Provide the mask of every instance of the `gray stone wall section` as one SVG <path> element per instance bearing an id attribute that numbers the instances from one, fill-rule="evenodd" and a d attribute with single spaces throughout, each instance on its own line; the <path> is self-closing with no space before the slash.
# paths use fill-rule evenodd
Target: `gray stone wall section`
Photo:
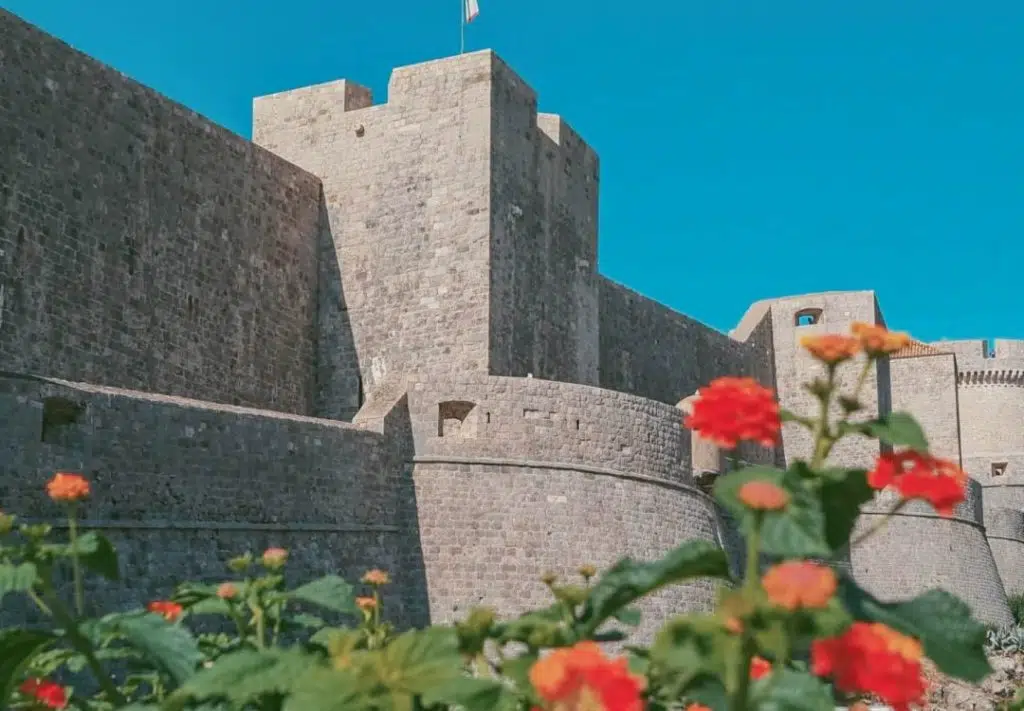
<path id="1" fill-rule="evenodd" d="M 463 377 L 453 382 L 433 381 L 412 384 L 409 394 L 417 457 L 509 459 L 612 470 L 644 478 L 691 484 L 689 435 L 681 426 L 681 412 L 674 407 L 635 396 L 592 387 L 531 378 Z"/>
<path id="2" fill-rule="evenodd" d="M 593 150 L 557 115 L 537 113 L 535 92 L 497 59 L 494 90 L 491 216 L 492 220 L 491 265 L 491 375 L 532 376 L 539 378 L 596 385 L 598 381 L 597 202 L 598 159 Z"/>
<path id="3" fill-rule="evenodd" d="M 547 602 L 547 594 L 539 579 L 548 570 L 568 577 L 583 563 L 607 567 L 624 555 L 652 560 L 690 537 L 728 544 L 713 501 L 691 483 L 689 435 L 680 428 L 680 410 L 641 397 L 585 386 L 530 378 L 466 377 L 452 383 L 432 381 L 409 384 L 409 400 L 416 450 L 414 478 L 433 621 L 451 620 L 474 605 L 491 605 L 507 616 Z M 669 615 L 689 609 L 708 609 L 715 588 L 706 581 L 670 590 L 648 602 L 641 637 L 648 637 Z M 580 548 L 580 526 L 586 528 L 586 545 Z"/>
<path id="4" fill-rule="evenodd" d="M 526 466 L 432 462 L 416 464 L 415 478 L 432 622 L 450 621 L 464 615 L 471 606 L 491 605 L 507 616 L 550 604 L 553 599 L 539 579 L 547 571 L 578 581 L 574 571 L 584 563 L 606 568 L 625 555 L 651 561 L 687 539 L 717 540 L 715 508 L 709 498 L 695 490 L 579 471 Z M 687 585 L 674 587 L 643 602 L 644 619 L 636 639 L 650 641 L 655 630 L 671 616 L 689 610 L 710 610 L 716 590 L 710 580 Z"/>
<path id="5" fill-rule="evenodd" d="M 0 368 L 301 413 L 311 410 L 319 193 L 319 180 L 0 9 L 0 59 Z"/>
<path id="6" fill-rule="evenodd" d="M 488 371 L 491 118 L 494 58 L 488 51 L 396 69 L 392 74 L 387 105 L 364 106 L 369 95 L 347 105 L 355 90 L 336 82 L 259 98 L 254 101 L 254 141 L 321 177 L 339 271 L 322 284 L 320 322 L 325 346 L 336 351 L 320 350 L 323 361 L 333 363 L 320 369 L 320 415 L 331 417 L 350 417 L 363 392 L 367 398 L 388 379 L 415 371 L 439 376 Z"/>
<path id="7" fill-rule="evenodd" d="M 893 358 L 889 360 L 889 365 L 892 399 L 892 410 L 910 412 L 918 421 L 924 430 L 933 454 L 961 464 L 960 437 L 960 424 L 956 378 L 956 360 L 953 354 Z"/>
<path id="8" fill-rule="evenodd" d="M 853 576 L 868 591 L 886 601 L 907 599 L 933 588 L 942 588 L 963 599 L 979 619 L 993 625 L 1011 625 L 1012 617 L 996 560 L 986 538 L 982 510 L 982 488 L 972 479 L 968 488 L 966 501 L 958 507 L 951 518 L 940 517 L 926 504 L 916 501 L 891 519 L 885 527 L 851 552 Z M 878 522 L 880 513 L 889 510 L 897 499 L 893 492 L 882 492 L 872 505 L 866 506 L 853 534 L 857 536 Z"/>
<path id="9" fill-rule="evenodd" d="M 997 508 L 986 505 L 986 534 L 1007 595 L 1012 596 L 1024 596 L 1024 520 L 1024 512 L 1018 510 Z"/>
<path id="10" fill-rule="evenodd" d="M 391 570 L 396 582 L 390 609 L 402 624 L 423 623 L 426 610 L 416 519 L 408 512 L 413 499 L 409 472 L 396 464 L 408 460 L 408 413 L 403 419 L 400 406 L 382 420 L 381 433 L 330 421 L 59 381 L 0 377 L 0 421 L 4 422 L 3 455 L 0 459 L 0 496 L 6 510 L 30 519 L 59 520 L 59 510 L 45 496 L 44 484 L 56 470 L 81 472 L 89 479 L 94 493 L 84 511 L 85 526 L 110 532 L 120 544 L 123 584 L 99 588 L 99 603 L 128 608 L 168 594 L 173 584 L 189 578 L 214 581 L 225 578 L 224 562 L 233 555 L 278 544 L 294 550 L 292 573 L 299 579 L 334 571 L 354 582 L 366 568 L 378 566 Z M 72 402 L 79 410 L 74 422 L 52 422 L 53 405 Z"/>
<path id="11" fill-rule="evenodd" d="M 804 416 L 814 416 L 818 409 L 817 400 L 804 389 L 804 384 L 825 375 L 825 367 L 816 362 L 799 343 L 804 336 L 826 333 L 848 333 L 852 324 L 857 321 L 874 323 L 880 314 L 873 291 L 856 292 L 830 292 L 770 300 L 775 360 L 775 374 L 780 403 L 786 408 Z M 849 438 L 840 442 L 834 450 L 830 461 L 834 464 L 867 467 L 872 464 L 879 451 L 878 442 L 862 438 Z M 880 380 L 877 365 L 868 375 L 860 400 L 864 407 L 857 418 L 867 418 L 877 415 L 888 402 L 888 383 L 884 375 Z M 811 434 L 794 422 L 783 426 L 783 445 L 787 461 L 810 458 L 813 444 Z M 842 392 L 850 392 L 859 374 L 860 362 L 855 365 L 846 364 L 839 372 Z M 818 321 L 812 325 L 797 325 L 797 316 L 803 313 L 817 313 Z M 832 411 L 833 422 L 841 412 L 837 404 Z"/>
<path id="12" fill-rule="evenodd" d="M 772 387 L 771 352 L 764 337 L 771 327 L 762 326 L 757 339 L 749 343 L 738 341 L 701 323 L 605 278 L 600 276 L 600 385 L 605 388 L 634 394 L 657 401 L 674 404 L 717 377 L 727 375 L 751 375 Z"/>

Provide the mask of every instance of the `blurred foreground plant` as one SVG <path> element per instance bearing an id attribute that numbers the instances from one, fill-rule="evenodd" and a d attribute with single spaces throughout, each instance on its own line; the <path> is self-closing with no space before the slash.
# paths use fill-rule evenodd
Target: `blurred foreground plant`
<path id="1" fill-rule="evenodd" d="M 862 393 L 874 363 L 905 346 L 910 339 L 875 325 L 856 324 L 850 334 L 817 335 L 802 344 L 824 367 L 824 375 L 806 386 L 819 405 L 811 416 L 781 410 L 773 392 L 750 378 L 720 377 L 699 392 L 685 423 L 697 435 L 731 451 L 745 442 L 776 446 L 786 421 L 806 430 L 814 441 L 810 456 L 787 467 L 750 466 L 720 476 L 713 496 L 738 523 L 746 542 L 744 574 L 732 580 L 725 552 L 706 541 L 687 541 L 652 563 L 624 559 L 599 575 L 591 565 L 580 569 L 581 584 L 543 578 L 554 598 L 549 606 L 503 621 L 487 608 L 474 609 L 463 621 L 397 634 L 383 619 L 381 588 L 391 582 L 387 571 L 371 570 L 359 581 L 367 588 L 360 596 L 341 578 L 331 575 L 289 590 L 283 576 L 289 552 L 278 548 L 228 561 L 231 578 L 212 585 L 184 583 L 166 600 L 151 601 L 145 610 L 88 618 L 81 579 L 86 570 L 116 581 L 119 567 L 113 546 L 96 531 L 79 532 L 76 518 L 90 487 L 78 474 L 58 473 L 47 487 L 50 496 L 68 509 L 68 541 L 53 542 L 50 526 L 17 526 L 13 516 L 0 516 L 0 595 L 23 593 L 51 623 L 50 630 L 6 629 L 0 632 L 0 707 L 104 710 L 409 711 L 460 708 L 470 711 L 668 711 L 828 711 L 873 696 L 901 711 L 923 703 L 926 691 L 921 662 L 927 655 L 947 675 L 978 683 L 990 670 L 984 651 L 986 631 L 961 600 L 938 589 L 904 602 L 883 604 L 861 588 L 836 565 L 883 524 L 852 537 L 861 507 L 883 488 L 899 494 L 890 516 L 911 500 L 924 500 L 946 517 L 964 499 L 967 477 L 955 464 L 930 455 L 925 435 L 909 413 L 860 418 Z M 611 658 L 599 643 L 624 641 L 641 616 L 635 604 L 658 590 L 700 578 L 718 579 L 721 587 L 714 611 L 668 619 L 649 647 L 627 646 L 621 657 Z M 835 467 L 828 461 L 837 444 L 847 437 L 871 437 L 891 447 L 866 469 Z M 96 692 L 62 687 L 51 680 L 65 672 L 91 674 Z M 72 569 L 72 603 L 64 602 L 53 582 L 56 567 L 67 564 Z M 205 618 L 220 619 L 230 631 L 195 633 L 186 623 Z M 350 619 L 350 625 L 334 626 L 300 609 L 309 606 Z M 851 391 L 841 392 L 839 370 L 860 362 Z"/>

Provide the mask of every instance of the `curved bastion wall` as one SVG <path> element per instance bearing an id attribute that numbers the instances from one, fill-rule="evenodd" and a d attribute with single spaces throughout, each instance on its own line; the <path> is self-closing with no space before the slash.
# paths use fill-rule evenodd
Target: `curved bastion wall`
<path id="1" fill-rule="evenodd" d="M 719 520 L 712 499 L 692 485 L 689 432 L 681 428 L 681 413 L 676 408 L 639 397 L 592 387 L 529 378 L 471 377 L 452 383 L 416 383 L 407 391 L 415 441 L 414 480 L 432 620 L 439 623 L 458 617 L 474 606 L 487 604 L 507 616 L 551 603 L 551 595 L 539 578 L 550 570 L 565 579 L 579 579 L 575 571 L 584 563 L 606 568 L 624 556 L 653 561 L 683 541 L 698 538 L 719 543 Z M 645 601 L 640 637 L 649 636 L 668 616 L 688 610 L 710 608 L 715 591 L 712 580 L 674 587 Z"/>
<path id="2" fill-rule="evenodd" d="M 1011 596 L 1024 594 L 1024 530 L 1024 512 L 1014 509 L 991 507 L 986 504 L 985 515 L 986 533 L 990 547 L 1007 594 Z"/>
<path id="3" fill-rule="evenodd" d="M 986 538 L 985 519 L 982 509 L 982 486 L 972 478 L 969 482 L 966 500 L 955 509 L 951 517 L 941 517 L 925 502 L 911 502 L 889 520 L 886 526 L 852 550 L 851 559 L 854 577 L 864 588 L 884 601 L 895 601 L 910 598 L 934 588 L 942 588 L 964 600 L 980 620 L 997 625 L 1013 624 L 1005 590 L 993 553 Z M 864 506 L 853 535 L 858 536 L 878 523 L 881 516 L 895 505 L 898 499 L 892 491 L 879 493 L 872 503 Z"/>

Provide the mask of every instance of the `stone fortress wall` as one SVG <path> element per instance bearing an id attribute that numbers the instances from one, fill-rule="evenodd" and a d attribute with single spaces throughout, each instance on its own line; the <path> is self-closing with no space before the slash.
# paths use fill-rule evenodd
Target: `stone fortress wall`
<path id="1" fill-rule="evenodd" d="M 687 537 L 718 541 L 739 562 L 734 530 L 705 492 L 708 475 L 722 471 L 722 457 L 682 427 L 678 403 L 717 375 L 750 375 L 775 388 L 786 407 L 807 407 L 800 385 L 817 367 L 797 345 L 802 334 L 847 329 L 853 320 L 885 323 L 873 292 L 837 292 L 759 301 L 727 335 L 604 278 L 596 271 L 598 158 L 558 115 L 538 113 L 535 92 L 492 52 L 479 52 L 394 70 L 384 103 L 375 103 L 367 89 L 343 80 L 255 99 L 252 145 L 0 10 L 0 136 L 13 136 L 14 151 L 0 154 L 0 448 L 0 506 L 40 520 L 55 516 L 40 490 L 54 468 L 81 469 L 95 484 L 90 524 L 111 531 L 123 550 L 129 587 L 104 592 L 115 606 L 139 605 L 182 578 L 218 579 L 228 555 L 273 544 L 292 548 L 297 575 L 388 566 L 396 578 L 391 608 L 402 625 L 450 619 L 481 603 L 509 613 L 544 602 L 543 571 L 570 574 L 580 563 L 608 564 L 624 554 L 650 559 Z M 937 451 L 973 466 L 972 500 L 947 522 L 915 508 L 851 561 L 856 574 L 883 597 L 899 597 L 938 583 L 963 596 L 989 622 L 1009 622 L 1006 592 L 1023 592 L 1019 562 L 1024 544 L 1024 504 L 1013 499 L 1012 468 L 987 480 L 992 464 L 1021 462 L 1024 421 L 1006 382 L 1024 352 L 1017 342 L 997 342 L 997 357 L 975 366 L 967 346 L 918 345 L 871 372 L 863 399 L 870 413 L 909 408 L 923 420 Z M 713 588 L 701 583 L 669 591 L 649 602 L 644 634 L 674 611 L 708 606 Z M 803 434 L 787 429 L 779 449 L 743 448 L 743 460 L 782 464 L 805 451 Z M 836 453 L 842 461 L 867 465 L 878 447 L 863 439 Z"/>

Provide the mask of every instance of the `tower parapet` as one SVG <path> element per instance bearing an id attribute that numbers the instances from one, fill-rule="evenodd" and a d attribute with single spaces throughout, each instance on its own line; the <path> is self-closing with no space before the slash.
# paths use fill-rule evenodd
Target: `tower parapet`
<path id="1" fill-rule="evenodd" d="M 535 92 L 490 50 L 399 68 L 392 73 L 387 103 L 372 106 L 369 92 L 344 80 L 255 99 L 253 140 L 322 178 L 330 233 L 323 238 L 320 278 L 320 414 L 348 418 L 384 382 L 419 372 L 445 377 L 468 373 L 537 377 L 596 384 L 598 367 L 598 300 L 596 271 L 597 159 L 594 153 L 557 115 L 538 115 Z"/>

